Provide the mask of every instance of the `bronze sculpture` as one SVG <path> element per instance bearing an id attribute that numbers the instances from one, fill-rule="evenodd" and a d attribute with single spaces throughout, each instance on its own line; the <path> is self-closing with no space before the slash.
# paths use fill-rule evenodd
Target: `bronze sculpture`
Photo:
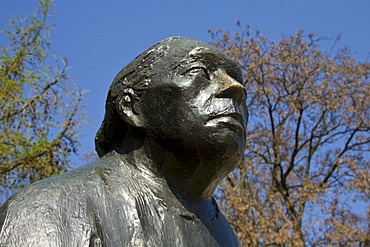
<path id="1" fill-rule="evenodd" d="M 16 194 L 0 208 L 0 246 L 238 246 L 238 242 L 232 229 L 218 208 L 212 196 L 219 181 L 229 173 L 240 161 L 244 150 L 247 113 L 240 69 L 237 64 L 211 45 L 195 40 L 179 37 L 171 37 L 160 42 L 141 54 L 118 73 L 111 86 L 107 97 L 105 118 L 96 136 L 96 149 L 100 157 L 97 161 L 61 175 L 37 182 Z"/>

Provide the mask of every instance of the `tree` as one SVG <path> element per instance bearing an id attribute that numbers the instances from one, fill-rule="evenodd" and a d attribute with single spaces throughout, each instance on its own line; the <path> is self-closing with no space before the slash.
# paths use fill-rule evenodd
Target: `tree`
<path id="1" fill-rule="evenodd" d="M 8 44 L 0 46 L 0 175 L 0 184 L 1 202 L 12 193 L 22 187 L 37 180 L 58 174 L 68 169 L 70 155 L 76 152 L 79 145 L 77 131 L 84 118 L 83 110 L 80 103 L 84 92 L 71 82 L 67 72 L 67 60 L 58 58 L 52 51 L 50 43 L 50 27 L 46 22 L 51 13 L 52 1 L 46 0 L 40 0 L 37 13 L 26 17 L 11 20 L 8 28 L 0 31 L 7 39 Z"/>
<path id="2" fill-rule="evenodd" d="M 210 31 L 215 45 L 222 49 L 240 63 L 243 69 L 250 118 L 248 123 L 247 140 L 244 163 L 225 179 L 220 187 L 220 198 L 221 206 L 244 246 L 365 246 L 370 241 L 370 209 L 369 205 L 370 193 L 370 64 L 357 62 L 348 48 L 333 51 L 337 42 L 327 51 L 320 50 L 328 39 L 320 38 L 317 33 L 306 34 L 302 31 L 276 42 L 267 39 L 259 31 L 252 33 L 248 25 L 244 30 L 238 22 L 240 30 L 233 35 L 224 30 Z M 357 205 L 363 208 L 360 213 L 353 208 Z"/>

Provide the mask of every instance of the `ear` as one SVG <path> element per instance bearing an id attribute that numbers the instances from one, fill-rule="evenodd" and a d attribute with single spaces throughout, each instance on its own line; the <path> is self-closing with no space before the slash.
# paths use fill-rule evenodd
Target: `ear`
<path id="1" fill-rule="evenodd" d="M 146 127 L 146 122 L 144 117 L 141 113 L 140 108 L 140 104 L 139 100 L 135 98 L 131 92 L 127 92 L 127 90 L 126 90 L 122 93 L 120 93 L 115 101 L 115 106 L 117 110 L 118 113 L 123 120 L 130 125 L 143 128 Z"/>

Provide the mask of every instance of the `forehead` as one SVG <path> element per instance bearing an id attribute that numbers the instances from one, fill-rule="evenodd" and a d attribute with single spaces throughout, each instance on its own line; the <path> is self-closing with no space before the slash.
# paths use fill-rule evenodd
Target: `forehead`
<path id="1" fill-rule="evenodd" d="M 171 75 L 177 74 L 180 70 L 197 64 L 204 67 L 211 72 L 222 69 L 236 80 L 242 83 L 242 77 L 241 70 L 238 64 L 233 61 L 226 55 L 215 47 L 207 43 L 201 41 L 180 37 L 170 37 L 160 42 L 143 52 L 121 70 L 114 79 L 110 88 L 111 93 L 113 97 L 127 87 L 134 87 L 138 89 L 143 89 L 152 84 L 158 84 L 155 82 L 162 82 Z"/>

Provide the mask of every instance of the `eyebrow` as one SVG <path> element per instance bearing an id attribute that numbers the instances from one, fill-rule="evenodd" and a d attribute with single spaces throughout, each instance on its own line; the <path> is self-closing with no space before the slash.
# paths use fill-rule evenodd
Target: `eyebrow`
<path id="1" fill-rule="evenodd" d="M 202 50 L 196 53 L 189 54 L 190 59 L 190 63 L 195 63 L 200 61 L 200 62 L 206 66 L 208 66 L 216 68 L 221 68 L 225 69 L 225 72 L 231 76 L 236 80 L 243 84 L 243 81 L 241 72 L 241 68 L 237 63 L 226 56 L 225 54 L 221 53 L 217 53 L 212 50 Z"/>

